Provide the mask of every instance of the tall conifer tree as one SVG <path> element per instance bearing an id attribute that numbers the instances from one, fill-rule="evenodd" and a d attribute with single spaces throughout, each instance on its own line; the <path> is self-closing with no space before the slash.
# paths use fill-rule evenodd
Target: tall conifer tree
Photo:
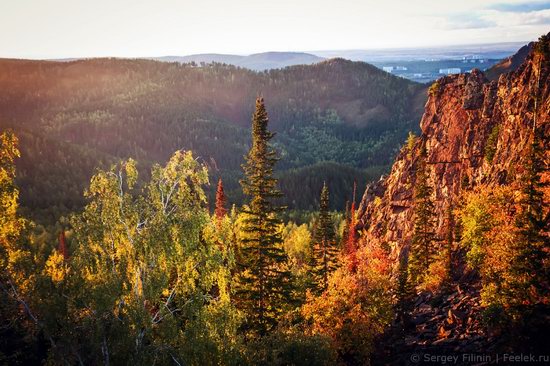
<path id="1" fill-rule="evenodd" d="M 409 307 L 409 301 L 413 293 L 412 285 L 409 276 L 408 260 L 407 256 L 402 254 L 399 258 L 399 261 L 396 285 L 396 290 L 395 290 L 397 299 L 396 310 L 399 320 L 404 324 L 407 311 Z"/>
<path id="2" fill-rule="evenodd" d="M 355 271 L 357 263 L 356 253 L 357 249 L 358 234 L 356 228 L 357 224 L 355 200 L 356 200 L 356 182 L 354 182 L 353 193 L 353 198 L 349 215 L 349 225 L 348 229 L 346 247 L 346 253 L 348 261 L 348 266 L 351 271 Z"/>
<path id="3" fill-rule="evenodd" d="M 247 330 L 259 335 L 264 335 L 275 325 L 283 310 L 283 306 L 289 301 L 290 293 L 290 272 L 284 269 L 286 261 L 286 256 L 282 246 L 282 240 L 279 226 L 281 222 L 277 215 L 280 208 L 275 205 L 274 200 L 282 195 L 276 188 L 277 181 L 273 176 L 273 168 L 278 159 L 275 151 L 269 144 L 274 134 L 268 130 L 268 118 L 263 99 L 259 97 L 256 101 L 256 108 L 252 122 L 252 146 L 246 158 L 246 162 L 243 166 L 245 177 L 241 182 L 244 194 L 248 197 L 248 205 L 243 207 L 245 218 L 243 224 L 243 237 L 239 255 L 239 272 L 237 291 L 237 301 L 240 308 L 244 310 L 247 316 L 246 326 Z"/>
<path id="4" fill-rule="evenodd" d="M 325 290 L 328 285 L 328 276 L 336 267 L 337 246 L 334 227 L 329 206 L 329 189 L 325 182 L 322 189 L 320 199 L 320 207 L 318 224 L 313 243 L 314 244 L 312 256 L 314 263 L 313 270 L 318 283 L 316 286 L 319 290 Z"/>
<path id="5" fill-rule="evenodd" d="M 550 295 L 550 266 L 549 262 L 550 252 L 550 239 L 545 233 L 549 228 L 548 217 L 545 217 L 547 203 L 544 199 L 543 189 L 545 185 L 541 179 L 541 175 L 546 169 L 544 161 L 543 134 L 541 128 L 538 128 L 534 119 L 532 138 L 529 148 L 527 164 L 521 182 L 521 211 L 516 221 L 519 233 L 518 241 L 514 249 L 516 254 L 512 261 L 512 269 L 515 279 L 515 290 L 519 292 L 514 296 L 527 300 L 528 303 L 533 304 Z"/>
<path id="6" fill-rule="evenodd" d="M 435 237 L 435 228 L 434 205 L 432 199 L 432 193 L 433 189 L 429 183 L 427 163 L 427 154 L 426 147 L 422 146 L 420 154 L 417 161 L 416 178 L 414 189 L 414 216 L 415 216 L 413 237 L 411 245 L 409 265 L 409 270 L 413 283 L 417 284 L 427 272 L 434 259 L 435 251 L 434 243 Z"/>

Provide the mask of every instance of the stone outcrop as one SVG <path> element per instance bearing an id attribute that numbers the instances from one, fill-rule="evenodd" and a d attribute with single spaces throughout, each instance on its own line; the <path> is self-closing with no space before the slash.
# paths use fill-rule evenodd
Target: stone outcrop
<path id="1" fill-rule="evenodd" d="M 413 223 L 413 189 L 415 182 L 415 169 L 421 145 L 426 144 L 430 180 L 434 188 L 435 213 L 439 219 L 437 225 L 437 236 L 443 240 L 445 231 L 445 211 L 450 204 L 456 204 L 461 192 L 482 184 L 506 184 L 519 179 L 523 170 L 522 164 L 532 131 L 534 119 L 547 137 L 550 131 L 550 63 L 548 55 L 532 51 L 523 64 L 513 72 L 501 75 L 498 81 L 488 81 L 482 72 L 475 70 L 468 74 L 446 76 L 438 80 L 431 90 L 420 125 L 422 133 L 410 150 L 407 145 L 401 150 L 389 174 L 367 188 L 358 208 L 358 227 L 364 241 L 384 242 L 392 247 L 392 254 L 395 259 L 410 245 Z M 494 156 L 489 160 L 486 156 L 488 136 L 498 126 L 498 136 L 494 149 Z M 537 113 L 534 117 L 535 96 L 538 98 Z"/>
<path id="2" fill-rule="evenodd" d="M 437 218 L 436 236 L 440 243 L 446 238 L 446 211 L 450 205 L 456 205 L 464 191 L 481 185 L 490 186 L 508 184 L 518 180 L 523 173 L 526 154 L 534 124 L 543 130 L 543 136 L 550 136 L 550 54 L 534 47 L 517 70 L 502 75 L 496 80 L 488 80 L 482 72 L 474 69 L 471 73 L 442 77 L 432 86 L 420 125 L 422 133 L 412 146 L 403 147 L 388 175 L 366 189 L 358 209 L 358 228 L 363 242 L 378 243 L 389 246 L 396 269 L 400 256 L 407 256 L 413 232 L 413 193 L 415 181 L 415 171 L 422 144 L 426 146 L 430 180 L 434 190 L 435 213 Z M 410 317 L 413 324 L 409 324 L 400 332 L 390 329 L 382 342 L 382 353 L 375 361 L 383 364 L 400 363 L 406 353 L 430 350 L 473 352 L 493 347 L 495 342 L 480 323 L 479 278 L 465 273 L 458 273 L 449 290 L 436 294 L 419 294 Z M 549 162 L 550 158 L 549 138 L 544 141 Z M 464 272 L 464 266 L 459 266 L 458 271 Z M 488 139 L 492 132 L 496 139 Z M 491 157 L 486 154 L 491 149 Z M 490 140 L 495 141 L 488 146 Z"/>

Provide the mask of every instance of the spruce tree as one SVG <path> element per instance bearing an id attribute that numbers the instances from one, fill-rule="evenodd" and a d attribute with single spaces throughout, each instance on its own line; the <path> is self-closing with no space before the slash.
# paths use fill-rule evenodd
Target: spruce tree
<path id="1" fill-rule="evenodd" d="M 410 299 L 413 292 L 409 275 L 408 259 L 407 256 L 402 254 L 399 258 L 398 272 L 397 277 L 396 296 L 397 300 L 396 309 L 399 321 L 404 324 L 405 318 L 408 308 L 408 303 Z"/>
<path id="2" fill-rule="evenodd" d="M 328 285 L 328 275 L 334 270 L 336 266 L 337 246 L 334 227 L 331 214 L 329 210 L 329 189 L 325 182 L 322 189 L 320 199 L 320 206 L 318 224 L 313 243 L 314 244 L 312 256 L 313 260 L 313 269 L 315 276 L 319 283 L 315 287 L 320 290 L 325 290 Z"/>
<path id="3" fill-rule="evenodd" d="M 357 264 L 357 260 L 356 256 L 357 248 L 358 235 L 356 227 L 357 225 L 356 208 L 355 204 L 356 192 L 356 182 L 354 182 L 353 195 L 353 199 L 349 215 L 349 225 L 348 227 L 346 247 L 345 249 L 347 257 L 348 267 L 351 272 L 355 271 Z"/>
<path id="4" fill-rule="evenodd" d="M 219 178 L 217 186 L 216 196 L 215 211 L 214 211 L 217 221 L 220 222 L 223 217 L 227 214 L 226 203 L 227 205 L 227 199 L 225 195 L 224 190 L 223 183 L 221 178 Z"/>
<path id="5" fill-rule="evenodd" d="M 246 314 L 247 318 L 245 326 L 246 330 L 261 336 L 265 335 L 277 322 L 283 310 L 283 306 L 290 301 L 290 272 L 283 268 L 287 259 L 282 246 L 282 240 L 279 228 L 281 222 L 277 215 L 281 208 L 275 205 L 274 200 L 282 195 L 276 188 L 277 181 L 273 176 L 273 168 L 278 159 L 275 151 L 269 144 L 274 134 L 268 130 L 268 118 L 263 99 L 259 97 L 256 101 L 256 108 L 252 122 L 252 146 L 246 158 L 246 162 L 243 166 L 245 177 L 241 182 L 243 192 L 248 198 L 248 205 L 243 207 L 245 218 L 243 222 L 243 235 L 238 264 L 240 272 L 238 277 L 237 296 L 238 305 Z"/>
<path id="6" fill-rule="evenodd" d="M 516 295 L 517 299 L 523 299 L 532 304 L 537 302 L 550 294 L 550 266 L 548 265 L 550 249 L 550 239 L 545 233 L 548 229 L 548 219 L 545 215 L 547 203 L 544 199 L 543 189 L 545 184 L 541 181 L 541 173 L 545 172 L 544 154 L 542 129 L 538 128 L 534 125 L 531 143 L 529 147 L 528 158 L 524 173 L 521 182 L 521 210 L 516 220 L 519 233 L 518 241 L 514 249 L 516 253 L 512 261 L 512 271 L 515 279 Z"/>
<path id="7" fill-rule="evenodd" d="M 413 284 L 418 284 L 427 272 L 434 259 L 435 251 L 434 243 L 435 239 L 435 228 L 434 205 L 432 199 L 432 193 L 433 189 L 429 183 L 427 163 L 427 150 L 423 145 L 417 161 L 416 178 L 414 189 L 414 231 L 411 246 L 409 264 L 409 270 Z"/>

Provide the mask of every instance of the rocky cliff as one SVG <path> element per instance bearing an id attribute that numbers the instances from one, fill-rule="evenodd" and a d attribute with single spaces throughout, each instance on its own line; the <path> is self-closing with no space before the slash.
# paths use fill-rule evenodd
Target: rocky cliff
<path id="1" fill-rule="evenodd" d="M 422 145 L 426 146 L 430 180 L 434 190 L 435 211 L 437 218 L 437 240 L 442 242 L 446 236 L 446 208 L 458 203 L 463 192 L 480 185 L 500 185 L 513 183 L 521 176 L 528 146 L 534 123 L 548 136 L 550 131 L 550 37 L 532 50 L 518 68 L 491 81 L 481 71 L 441 78 L 431 87 L 421 122 L 421 136 L 408 146 L 403 147 L 393 166 L 390 174 L 366 189 L 358 210 L 361 241 L 387 244 L 391 249 L 391 256 L 397 265 L 400 256 L 407 256 L 413 232 L 413 189 L 415 182 L 415 171 Z M 492 344 L 494 340 L 485 332 L 480 321 L 479 282 L 473 273 L 463 273 L 463 267 L 458 267 L 459 274 L 451 285 L 452 289 L 444 294 L 420 294 L 416 300 L 415 309 L 411 315 L 412 329 L 398 340 L 390 334 L 389 343 L 403 352 L 416 352 L 420 346 L 424 350 L 432 348 L 459 351 L 475 351 Z M 545 139 L 545 149 L 550 159 L 548 139 Z"/>
<path id="2" fill-rule="evenodd" d="M 411 148 L 404 147 L 397 158 L 389 175 L 367 188 L 363 196 L 358 210 L 359 222 L 358 228 L 362 233 L 362 240 L 384 242 L 392 247 L 392 255 L 396 257 L 406 252 L 412 236 L 413 219 L 412 200 L 416 166 L 421 146 L 426 145 L 430 180 L 434 188 L 435 210 L 438 218 L 437 235 L 442 241 L 445 233 L 445 209 L 459 199 L 461 192 L 482 184 L 507 184 L 519 178 L 523 170 L 522 164 L 535 120 L 547 137 L 550 130 L 550 58 L 547 54 L 533 51 L 516 71 L 500 75 L 498 81 L 489 81 L 482 72 L 475 70 L 468 74 L 453 75 L 438 79 L 431 88 L 420 125 L 422 133 Z M 489 136 L 494 130 L 497 134 L 490 160 L 486 155 Z M 535 98 L 538 99 L 535 117 Z"/>

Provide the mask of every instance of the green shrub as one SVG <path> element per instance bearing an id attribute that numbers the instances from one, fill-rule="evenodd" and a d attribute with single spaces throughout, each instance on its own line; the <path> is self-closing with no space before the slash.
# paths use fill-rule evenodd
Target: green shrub
<path id="1" fill-rule="evenodd" d="M 276 331 L 271 334 L 259 340 L 249 343 L 246 351 L 247 355 L 247 363 L 251 365 L 262 365 L 277 366 L 288 365 L 301 366 L 334 365 L 337 361 L 337 355 L 336 351 L 332 346 L 329 338 L 321 335 L 306 336 L 300 332 L 292 332 L 288 333 L 280 331 Z"/>
<path id="2" fill-rule="evenodd" d="M 488 163 L 492 163 L 494 156 L 496 152 L 497 142 L 498 142 L 499 130 L 500 130 L 499 125 L 495 125 L 491 131 L 485 146 L 485 158 Z"/>
<path id="3" fill-rule="evenodd" d="M 411 131 L 410 130 L 406 141 L 406 147 L 407 155 L 409 159 L 412 157 L 413 150 L 417 140 L 417 136 Z"/>
<path id="4" fill-rule="evenodd" d="M 430 96 L 434 96 L 438 93 L 440 86 L 439 81 L 435 81 L 430 87 L 428 92 Z"/>
<path id="5" fill-rule="evenodd" d="M 546 57 L 550 57 L 550 36 L 548 35 L 544 35 L 539 38 L 539 39 L 534 48 L 536 53 Z"/>

